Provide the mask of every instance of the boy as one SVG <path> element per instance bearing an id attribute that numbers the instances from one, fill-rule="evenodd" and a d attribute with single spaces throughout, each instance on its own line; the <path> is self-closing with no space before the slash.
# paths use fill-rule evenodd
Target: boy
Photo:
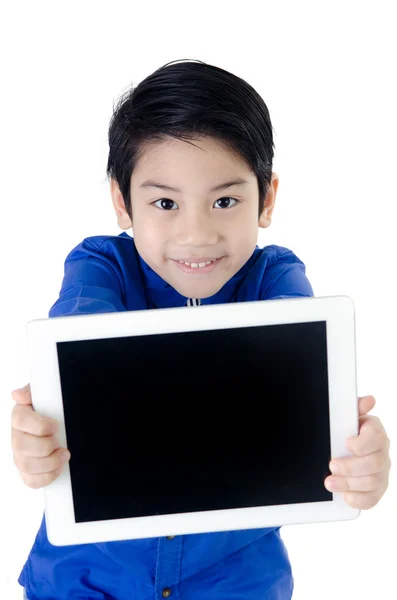
<path id="1" fill-rule="evenodd" d="M 60 297 L 50 310 L 49 317 L 77 314 L 185 306 L 314 295 L 305 273 L 305 266 L 290 250 L 277 246 L 256 247 L 258 227 L 267 228 L 271 223 L 279 181 L 272 169 L 273 149 L 272 126 L 267 108 L 258 94 L 244 81 L 223 70 L 200 62 L 186 62 L 160 68 L 120 101 L 110 123 L 108 172 L 112 200 L 122 235 L 88 237 L 67 256 Z M 209 598 L 286 600 L 292 597 L 293 581 L 288 555 L 280 536 L 280 527 L 61 547 L 53 547 L 47 540 L 45 517 L 19 580 L 30 600 L 75 598 L 113 600 L 179 598 L 184 600 Z M 26 485 L 36 488 L 50 484 L 62 470 L 64 451 L 55 441 L 53 421 L 32 411 L 29 386 L 14 393 L 13 434 L 14 460 Z M 367 417 L 368 439 L 352 438 L 359 456 L 336 461 L 341 465 L 342 485 L 348 481 L 352 495 L 346 499 L 362 509 L 379 500 L 387 487 L 388 439 L 377 417 Z M 362 415 L 373 407 L 373 397 L 365 397 L 360 409 Z M 376 461 L 363 461 L 376 454 Z M 134 238 L 125 232 L 132 227 Z"/>

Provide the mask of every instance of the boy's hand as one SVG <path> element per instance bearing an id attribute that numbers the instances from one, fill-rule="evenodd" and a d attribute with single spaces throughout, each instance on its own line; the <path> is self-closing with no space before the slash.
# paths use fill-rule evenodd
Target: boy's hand
<path id="1" fill-rule="evenodd" d="M 42 415 L 34 411 L 31 398 L 30 383 L 26 386 L 12 391 L 11 396 L 18 403 L 13 407 L 12 416 L 11 445 L 13 452 L 14 462 L 18 469 L 22 479 L 27 486 L 35 489 L 50 485 L 61 473 L 65 463 L 69 460 L 70 454 L 68 450 L 61 448 L 54 434 L 58 431 L 58 424 L 56 420 Z"/>
<path id="2" fill-rule="evenodd" d="M 331 492 L 344 492 L 344 499 L 351 507 L 363 510 L 369 509 L 375 506 L 384 494 L 388 486 L 391 463 L 389 453 L 390 441 L 384 428 L 379 418 L 375 416 L 364 416 L 375 407 L 376 399 L 372 396 L 358 397 L 360 421 L 359 435 L 346 439 L 346 448 L 352 452 L 354 456 L 334 459 L 330 462 L 330 469 L 334 476 L 325 479 L 325 487 Z M 339 473 L 334 470 L 333 465 L 339 466 Z M 335 480 L 335 486 L 329 487 L 331 480 Z"/>

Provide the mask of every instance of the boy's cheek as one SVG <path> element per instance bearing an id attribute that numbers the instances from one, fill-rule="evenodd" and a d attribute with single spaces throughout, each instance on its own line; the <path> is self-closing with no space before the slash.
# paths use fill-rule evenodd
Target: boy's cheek
<path id="1" fill-rule="evenodd" d="M 159 229 L 149 225 L 142 230 L 139 228 L 133 229 L 135 245 L 140 255 L 150 266 L 153 264 L 161 264 L 160 259 L 165 251 L 161 252 L 159 243 L 161 234 L 158 230 Z"/>

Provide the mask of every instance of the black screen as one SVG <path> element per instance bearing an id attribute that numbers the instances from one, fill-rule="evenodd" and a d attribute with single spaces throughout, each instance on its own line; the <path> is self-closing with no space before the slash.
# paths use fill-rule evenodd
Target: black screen
<path id="1" fill-rule="evenodd" d="M 322 483 L 329 473 L 330 437 L 326 332 L 326 321 L 261 326 L 66 342 L 57 343 L 68 447 L 71 453 L 70 468 L 75 518 L 79 522 L 258 506 L 327 501 L 333 499 Z"/>

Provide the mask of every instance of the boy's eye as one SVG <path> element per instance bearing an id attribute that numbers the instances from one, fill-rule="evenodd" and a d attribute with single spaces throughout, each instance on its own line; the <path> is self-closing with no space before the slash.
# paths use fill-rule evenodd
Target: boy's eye
<path id="1" fill-rule="evenodd" d="M 239 201 L 235 199 L 230 197 L 224 197 L 219 199 L 214 203 L 215 208 L 229 208 L 232 206 L 236 205 Z M 216 205 L 217 203 L 221 203 L 217 206 Z"/>
<path id="2" fill-rule="evenodd" d="M 177 204 L 173 201 L 169 199 L 163 199 L 165 198 L 158 200 L 153 203 L 154 205 L 158 206 L 158 208 L 165 210 L 175 210 L 178 208 Z"/>

